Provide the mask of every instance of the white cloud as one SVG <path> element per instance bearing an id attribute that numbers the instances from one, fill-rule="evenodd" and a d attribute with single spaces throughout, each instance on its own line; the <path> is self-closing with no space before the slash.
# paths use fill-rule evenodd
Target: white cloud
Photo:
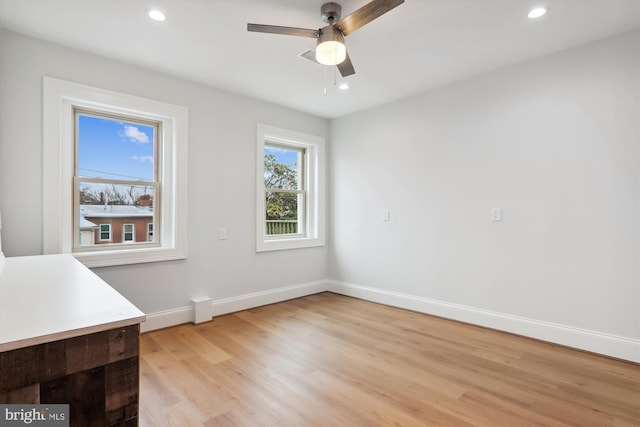
<path id="1" fill-rule="evenodd" d="M 154 158 L 153 160 L 153 156 L 139 156 L 135 155 L 131 157 L 133 160 L 138 161 L 141 163 L 147 162 L 147 161 L 153 164 Z"/>
<path id="2" fill-rule="evenodd" d="M 145 133 L 139 130 L 137 127 L 129 125 L 125 125 L 124 130 L 122 135 L 130 141 L 139 144 L 145 144 L 150 142 L 149 136 Z"/>

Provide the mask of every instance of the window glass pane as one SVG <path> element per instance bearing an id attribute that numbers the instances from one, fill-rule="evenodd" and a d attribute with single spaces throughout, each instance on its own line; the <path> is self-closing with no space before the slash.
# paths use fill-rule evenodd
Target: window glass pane
<path id="1" fill-rule="evenodd" d="M 135 185 L 110 183 L 80 182 L 79 187 L 80 198 L 79 211 L 79 234 L 81 238 L 81 245 L 84 249 L 93 244 L 115 244 L 124 242 L 145 242 L 154 241 L 153 234 L 154 212 L 154 185 Z M 92 231 L 99 228 L 99 234 L 95 240 L 90 239 Z"/>
<path id="2" fill-rule="evenodd" d="M 156 127 L 154 126 L 103 117 L 97 117 L 80 113 L 77 116 L 77 176 L 86 177 L 96 177 L 108 179 L 154 181 L 154 146 Z"/>
<path id="3" fill-rule="evenodd" d="M 303 150 L 272 145 L 265 145 L 264 150 L 264 176 L 266 189 L 282 189 L 297 190 L 302 189 L 301 175 L 302 177 L 301 168 Z"/>
<path id="4" fill-rule="evenodd" d="M 153 212 L 153 201 L 154 185 L 138 185 L 111 183 L 103 183 L 81 182 L 79 188 L 79 195 L 80 205 L 98 205 L 102 206 L 104 211 L 108 209 L 105 207 L 110 205 L 113 212 L 113 206 L 133 206 L 140 209 L 131 209 L 131 212 L 139 212 L 147 216 L 148 212 Z"/>
<path id="5" fill-rule="evenodd" d="M 124 224 L 123 228 L 124 236 L 124 241 L 134 241 L 134 224 Z"/>
<path id="6" fill-rule="evenodd" d="M 266 235 L 285 234 L 298 234 L 298 224 L 299 214 L 298 210 L 300 194 L 289 192 L 266 192 Z"/>
<path id="7" fill-rule="evenodd" d="M 100 240 L 110 240 L 111 235 L 110 230 L 110 224 L 100 224 Z M 90 228 L 95 228 L 95 226 L 94 226 Z"/>
<path id="8" fill-rule="evenodd" d="M 96 244 L 103 245 L 140 242 L 151 242 L 158 243 L 158 239 L 154 238 L 152 224 L 158 219 L 154 212 L 154 197 L 159 188 L 154 163 L 157 146 L 156 136 L 159 128 L 158 124 L 79 110 L 75 112 L 76 122 L 76 175 L 78 179 L 76 189 L 78 219 L 77 244 L 74 248 L 85 250 Z M 109 224 L 108 230 L 101 224 Z"/>

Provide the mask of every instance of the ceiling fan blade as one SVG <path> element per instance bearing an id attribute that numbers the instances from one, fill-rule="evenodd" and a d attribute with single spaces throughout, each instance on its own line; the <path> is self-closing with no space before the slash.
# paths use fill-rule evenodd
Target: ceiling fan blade
<path id="1" fill-rule="evenodd" d="M 349 56 L 348 51 L 347 51 L 345 60 L 341 63 L 337 64 L 337 67 L 343 77 L 346 77 L 355 74 L 355 70 Z"/>
<path id="2" fill-rule="evenodd" d="M 288 35 L 313 38 L 318 38 L 318 30 L 290 27 L 267 25 L 247 23 L 247 30 L 251 32 L 271 33 L 276 34 Z"/>
<path id="3" fill-rule="evenodd" d="M 299 57 L 315 63 L 320 64 L 317 60 L 316 57 L 315 49 L 307 49 L 307 50 L 303 52 L 298 55 Z"/>
<path id="4" fill-rule="evenodd" d="M 404 0 L 374 0 L 340 20 L 334 25 L 346 36 L 357 30 L 368 23 L 403 3 L 404 3 Z"/>
<path id="5" fill-rule="evenodd" d="M 347 51 L 347 55 L 345 59 L 342 63 L 336 65 L 342 76 L 342 77 L 346 77 L 355 74 L 355 70 L 349 56 Z M 316 58 L 315 49 L 308 49 L 297 56 L 307 60 L 314 63 L 321 65 Z"/>

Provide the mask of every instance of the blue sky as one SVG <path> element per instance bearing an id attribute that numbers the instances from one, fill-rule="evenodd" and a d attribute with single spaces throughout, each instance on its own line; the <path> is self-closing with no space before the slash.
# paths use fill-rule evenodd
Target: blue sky
<path id="1" fill-rule="evenodd" d="M 284 148 L 275 147 L 269 146 L 265 146 L 264 150 L 266 154 L 273 154 L 278 162 L 291 166 L 297 161 L 298 151 L 294 150 L 288 150 Z"/>
<path id="2" fill-rule="evenodd" d="M 79 175 L 86 177 L 96 177 L 129 180 L 142 180 L 153 181 L 153 163 L 154 155 L 153 151 L 154 127 L 140 124 L 81 115 L 79 115 L 78 161 Z"/>

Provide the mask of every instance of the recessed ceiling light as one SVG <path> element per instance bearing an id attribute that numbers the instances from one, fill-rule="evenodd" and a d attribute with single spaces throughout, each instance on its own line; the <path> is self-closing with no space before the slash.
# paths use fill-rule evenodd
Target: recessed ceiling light
<path id="1" fill-rule="evenodd" d="M 528 14 L 528 17 L 531 19 L 535 19 L 540 17 L 546 14 L 547 11 L 546 8 L 542 7 L 532 9 Z"/>
<path id="2" fill-rule="evenodd" d="M 350 89 L 349 88 L 349 87 L 348 83 L 344 82 L 342 82 L 341 84 L 340 82 L 339 89 L 344 90 Z"/>
<path id="3" fill-rule="evenodd" d="M 162 12 L 158 10 L 151 10 L 150 12 L 149 10 L 148 16 L 152 19 L 158 21 L 163 21 L 167 18 L 166 17 L 163 12 Z"/>

